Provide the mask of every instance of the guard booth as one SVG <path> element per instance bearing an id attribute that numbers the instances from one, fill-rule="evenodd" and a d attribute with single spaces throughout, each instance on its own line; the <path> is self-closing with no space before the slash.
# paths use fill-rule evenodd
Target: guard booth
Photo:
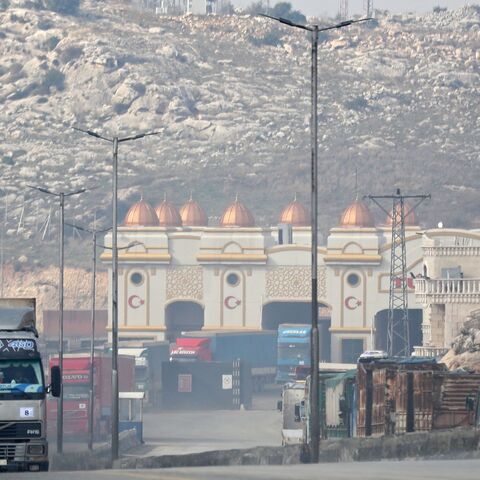
<path id="1" fill-rule="evenodd" d="M 119 392 L 119 432 L 132 429 L 136 429 L 136 436 L 140 443 L 143 443 L 143 403 L 145 396 L 145 392 Z"/>
<path id="2" fill-rule="evenodd" d="M 239 360 L 234 362 L 162 362 L 162 409 L 231 409 L 250 408 L 252 399 L 252 378 L 250 365 Z"/>

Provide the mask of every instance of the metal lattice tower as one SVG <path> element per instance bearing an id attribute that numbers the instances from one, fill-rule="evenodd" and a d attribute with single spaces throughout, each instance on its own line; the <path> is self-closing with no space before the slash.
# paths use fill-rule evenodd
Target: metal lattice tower
<path id="1" fill-rule="evenodd" d="M 387 350 L 389 356 L 410 356 L 410 344 L 408 310 L 407 274 L 406 269 L 405 218 L 422 202 L 431 195 L 402 195 L 398 188 L 396 194 L 387 196 L 367 196 L 372 200 L 391 218 L 392 223 L 391 246 L 390 282 L 389 295 Z M 390 213 L 377 201 L 380 199 L 390 199 L 394 202 Z M 417 203 L 405 212 L 405 199 L 416 199 Z"/>
<path id="2" fill-rule="evenodd" d="M 364 0 L 364 13 L 366 17 L 371 18 L 373 14 L 373 0 Z"/>
<path id="3" fill-rule="evenodd" d="M 349 12 L 349 7 L 348 0 L 340 0 L 339 9 L 339 15 L 342 20 L 346 20 L 348 18 Z"/>

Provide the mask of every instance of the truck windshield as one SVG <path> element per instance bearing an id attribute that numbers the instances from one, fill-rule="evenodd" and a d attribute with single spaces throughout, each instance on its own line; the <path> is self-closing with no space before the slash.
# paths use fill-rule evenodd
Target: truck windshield
<path id="1" fill-rule="evenodd" d="M 43 377 L 43 373 L 40 360 L 0 360 L 0 398 L 13 400 L 21 398 L 43 398 L 45 394 L 45 389 Z"/>
<path id="2" fill-rule="evenodd" d="M 298 362 L 302 362 L 309 361 L 310 357 L 310 351 L 309 344 L 305 343 L 286 343 L 282 344 L 279 344 L 278 353 L 278 360 L 294 360 Z"/>

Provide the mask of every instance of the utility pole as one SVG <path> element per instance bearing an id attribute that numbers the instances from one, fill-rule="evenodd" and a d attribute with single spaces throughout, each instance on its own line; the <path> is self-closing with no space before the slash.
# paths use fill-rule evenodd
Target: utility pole
<path id="1" fill-rule="evenodd" d="M 399 188 L 394 195 L 374 196 L 370 195 L 367 197 L 383 210 L 392 221 L 390 278 L 389 297 L 388 324 L 387 349 L 389 356 L 410 356 L 410 343 L 408 309 L 407 275 L 406 266 L 405 218 L 414 211 L 416 207 L 426 199 L 432 197 L 428 195 L 402 195 Z M 392 200 L 392 211 L 387 211 L 378 201 L 382 199 Z M 412 199 L 418 201 L 413 207 L 407 206 L 407 212 L 405 212 L 406 206 L 405 199 Z"/>
<path id="2" fill-rule="evenodd" d="M 64 214 L 65 198 L 83 193 L 87 190 L 85 188 L 70 192 L 63 192 L 55 193 L 42 187 L 28 186 L 31 188 L 43 193 L 59 198 L 60 214 L 60 261 L 59 284 L 59 366 L 62 377 L 63 375 L 63 358 L 64 328 L 64 228 L 65 224 L 64 219 Z M 63 453 L 63 411 L 64 395 L 63 382 L 57 406 L 57 453 Z"/>
<path id="3" fill-rule="evenodd" d="M 373 0 L 364 0 L 364 13 L 367 17 L 371 17 L 373 14 Z"/>
<path id="4" fill-rule="evenodd" d="M 97 268 L 96 255 L 97 247 L 105 249 L 110 249 L 112 248 L 97 243 L 97 235 L 110 231 L 112 227 L 101 229 L 95 229 L 95 219 L 92 230 L 75 224 L 66 223 L 71 227 L 83 231 L 92 235 L 92 270 L 91 293 L 92 300 L 91 311 L 91 333 L 89 383 L 89 406 L 88 429 L 89 436 L 88 439 L 88 446 L 89 450 L 93 450 L 94 428 L 94 416 L 95 394 L 94 374 L 95 344 L 96 305 L 96 274 Z M 143 243 L 138 241 L 134 241 L 123 247 L 119 247 L 118 250 L 124 250 Z"/>
<path id="5" fill-rule="evenodd" d="M 348 0 L 340 0 L 339 7 L 339 14 L 340 20 L 345 20 L 348 18 L 349 14 L 349 4 Z"/>
<path id="6" fill-rule="evenodd" d="M 111 440 L 111 448 L 112 464 L 119 456 L 119 396 L 118 373 L 118 260 L 117 237 L 117 226 L 118 222 L 117 215 L 118 193 L 118 144 L 139 139 L 161 133 L 157 131 L 120 138 L 119 137 L 107 138 L 93 131 L 73 127 L 73 129 L 81 132 L 98 139 L 111 143 L 113 147 L 113 153 L 112 164 L 113 168 L 112 189 L 112 276 L 112 381 L 112 387 Z"/>
<path id="7" fill-rule="evenodd" d="M 310 122 L 311 148 L 311 189 L 310 193 L 311 203 L 311 305 L 311 347 L 310 394 L 309 398 L 310 406 L 310 419 L 309 426 L 310 436 L 309 441 L 310 459 L 311 463 L 319 463 L 320 424 L 319 379 L 319 357 L 318 312 L 318 285 L 317 281 L 318 249 L 318 129 L 318 113 L 317 109 L 318 97 L 318 33 L 330 30 L 336 30 L 370 19 L 349 20 L 327 27 L 321 28 L 317 25 L 308 25 L 298 24 L 284 18 L 279 18 L 264 14 L 260 16 L 270 18 L 288 26 L 310 32 L 311 38 L 311 118 Z"/>

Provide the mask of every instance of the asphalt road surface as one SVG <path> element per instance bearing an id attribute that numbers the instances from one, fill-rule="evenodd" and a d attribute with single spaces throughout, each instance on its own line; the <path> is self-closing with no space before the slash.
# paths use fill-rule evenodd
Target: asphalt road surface
<path id="1" fill-rule="evenodd" d="M 237 480 L 328 480 L 406 480 L 479 480 L 480 460 L 435 460 L 437 461 L 369 462 L 309 465 L 274 466 L 197 467 L 193 468 L 116 471 L 112 470 L 83 472 L 63 472 L 2 474 L 2 480 L 65 480 L 212 480 L 220 479 Z"/>
<path id="2" fill-rule="evenodd" d="M 154 411 L 144 414 L 144 438 L 145 444 L 130 452 L 135 455 L 156 455 L 190 453 L 221 449 L 248 448 L 259 446 L 281 446 L 281 430 L 282 420 L 281 413 L 276 410 L 277 399 L 280 399 L 280 386 L 268 386 L 266 390 L 255 395 L 252 410 L 191 411 Z"/>

